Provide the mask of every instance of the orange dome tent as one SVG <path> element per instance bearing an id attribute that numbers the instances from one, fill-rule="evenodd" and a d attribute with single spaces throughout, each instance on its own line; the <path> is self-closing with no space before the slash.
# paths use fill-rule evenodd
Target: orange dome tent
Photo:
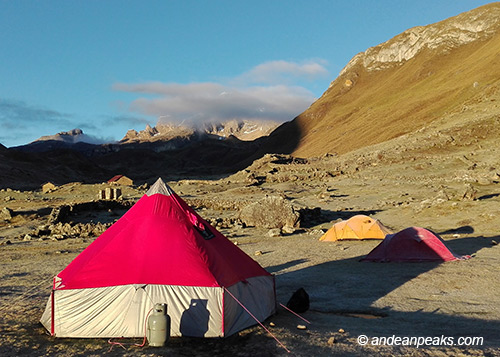
<path id="1" fill-rule="evenodd" d="M 342 221 L 335 224 L 318 240 L 323 241 L 332 241 L 354 239 L 384 239 L 386 235 L 392 233 L 390 230 L 377 220 L 364 215 L 356 215 L 345 221 Z"/>

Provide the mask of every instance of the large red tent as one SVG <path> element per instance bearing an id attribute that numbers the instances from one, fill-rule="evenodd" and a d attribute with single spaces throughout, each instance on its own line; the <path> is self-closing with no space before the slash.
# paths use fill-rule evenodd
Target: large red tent
<path id="1" fill-rule="evenodd" d="M 203 337 L 228 336 L 257 322 L 239 304 L 244 304 L 260 322 L 275 312 L 274 277 L 203 219 L 163 182 L 160 178 L 133 207 L 80 254 L 62 271 L 54 278 L 53 289 L 41 321 L 51 334 L 60 337 L 144 337 L 144 324 L 148 311 L 157 303 L 167 303 L 171 321 L 171 334 Z"/>

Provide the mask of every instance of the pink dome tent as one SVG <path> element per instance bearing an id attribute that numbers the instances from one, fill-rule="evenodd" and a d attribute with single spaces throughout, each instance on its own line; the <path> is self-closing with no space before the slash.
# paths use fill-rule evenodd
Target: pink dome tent
<path id="1" fill-rule="evenodd" d="M 460 256 L 453 253 L 439 236 L 426 229 L 418 227 L 409 227 L 395 234 L 390 234 L 364 258 L 360 261 L 387 262 L 411 262 L 434 261 L 447 261 L 468 259 L 471 256 Z"/>

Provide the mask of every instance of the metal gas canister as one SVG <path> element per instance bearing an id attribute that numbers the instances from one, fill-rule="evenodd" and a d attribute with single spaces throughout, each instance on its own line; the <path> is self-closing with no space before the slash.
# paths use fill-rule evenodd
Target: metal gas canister
<path id="1" fill-rule="evenodd" d="M 170 318 L 167 313 L 167 304 L 161 303 L 154 304 L 153 313 L 149 316 L 147 324 L 147 336 L 149 345 L 156 347 L 163 347 L 168 340 L 170 336 L 170 327 L 171 323 Z"/>

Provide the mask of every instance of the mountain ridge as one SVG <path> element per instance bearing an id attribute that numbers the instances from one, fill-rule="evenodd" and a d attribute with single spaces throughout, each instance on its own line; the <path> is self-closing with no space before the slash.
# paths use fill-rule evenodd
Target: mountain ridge
<path id="1" fill-rule="evenodd" d="M 318 100 L 296 118 L 279 126 L 267 136 L 251 141 L 241 141 L 230 130 L 244 128 L 238 124 L 228 126 L 227 137 L 217 136 L 221 128 L 214 124 L 202 130 L 202 140 L 195 130 L 160 124 L 139 132 L 130 131 L 120 143 L 94 145 L 81 142 L 68 144 L 63 140 L 41 140 L 22 147 L 4 149 L 0 146 L 0 187 L 32 187 L 51 177 L 58 182 L 103 180 L 117 174 L 127 174 L 137 182 L 144 181 L 154 176 L 174 177 L 206 177 L 227 175 L 243 169 L 267 153 L 283 153 L 304 158 L 318 158 L 328 154 L 338 154 L 340 171 L 346 172 L 362 161 L 365 165 L 376 164 L 382 160 L 377 156 L 394 158 L 406 151 L 405 142 L 412 145 L 412 152 L 426 152 L 432 155 L 463 155 L 458 150 L 475 150 L 483 144 L 500 153 L 500 146 L 492 137 L 497 131 L 500 115 L 500 27 L 496 15 L 500 13 L 500 3 L 490 4 L 429 26 L 438 46 L 430 46 L 424 41 L 418 42 L 418 51 L 409 48 L 399 51 L 394 44 L 405 43 L 414 34 L 425 33 L 425 29 L 413 28 L 354 57 Z M 500 166 L 494 159 L 488 158 L 491 162 L 488 167 L 495 168 Z M 434 30 L 454 32 L 450 36 Z M 470 28 L 479 30 L 472 37 Z M 372 67 L 378 60 L 388 61 Z M 362 56 L 374 56 L 366 62 Z M 457 18 L 464 23 L 456 26 Z M 463 37 L 456 31 L 466 31 Z"/>
<path id="2" fill-rule="evenodd" d="M 489 4 L 427 26 L 419 26 L 411 28 L 383 43 L 370 48 L 354 56 L 342 70 L 338 76 L 345 74 L 360 61 L 367 71 L 378 70 L 401 64 L 409 60 L 426 48 L 433 50 L 443 49 L 448 51 L 474 41 L 486 38 L 496 32 L 500 26 L 500 22 L 491 20 L 500 17 L 500 6 L 496 4 Z"/>
<path id="3" fill-rule="evenodd" d="M 469 18 L 496 23 L 489 27 L 489 32 L 485 32 L 474 41 L 467 41 L 456 47 L 447 46 L 439 50 L 424 46 L 410 59 L 381 66 L 376 70 L 365 66 L 359 54 L 354 57 L 320 98 L 292 121 L 284 124 L 271 135 L 272 146 L 279 151 L 302 157 L 318 156 L 329 152 L 342 154 L 362 147 L 379 143 L 412 132 L 450 112 L 460 111 L 464 103 L 485 95 L 489 92 L 496 92 L 499 85 L 500 67 L 498 52 L 500 45 L 500 28 L 495 16 L 500 12 L 500 3 L 487 5 L 460 15 L 461 21 Z M 456 17 L 428 26 L 435 29 L 455 29 L 442 24 L 456 23 Z M 295 137 L 295 143 L 279 144 L 279 136 Z M 392 39 L 373 48 L 392 48 L 396 40 Z M 434 33 L 439 38 L 446 36 Z M 466 24 L 461 27 L 469 28 Z"/>
<path id="4" fill-rule="evenodd" d="M 235 119 L 221 122 L 208 122 L 190 125 L 186 124 L 182 124 L 159 122 L 152 128 L 148 123 L 143 131 L 129 130 L 125 136 L 120 141 L 120 143 L 142 142 L 140 141 L 152 142 L 162 140 L 171 140 L 177 138 L 186 138 L 199 137 L 205 135 L 209 135 L 219 137 L 223 139 L 233 136 L 244 141 L 251 141 L 270 134 L 280 123 L 269 120 L 239 120 Z"/>

